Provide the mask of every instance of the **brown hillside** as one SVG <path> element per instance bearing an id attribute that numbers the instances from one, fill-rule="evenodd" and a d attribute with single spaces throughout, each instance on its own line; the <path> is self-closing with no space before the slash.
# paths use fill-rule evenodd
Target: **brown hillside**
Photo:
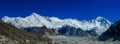
<path id="1" fill-rule="evenodd" d="M 46 37 L 43 37 L 39 35 L 35 34 L 31 34 L 16 28 L 16 27 L 13 26 L 9 24 L 5 23 L 4 22 L 0 20 L 0 35 L 6 36 L 7 37 L 13 40 L 21 41 L 26 40 L 31 40 L 44 41 L 50 41 L 50 39 Z"/>

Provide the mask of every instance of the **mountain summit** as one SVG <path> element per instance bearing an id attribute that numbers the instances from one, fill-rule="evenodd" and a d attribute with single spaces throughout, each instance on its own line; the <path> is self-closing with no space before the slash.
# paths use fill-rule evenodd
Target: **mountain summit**
<path id="1" fill-rule="evenodd" d="M 103 32 L 107 30 L 105 29 L 109 29 L 108 28 L 112 23 L 110 21 L 103 17 L 100 17 L 100 16 L 95 19 L 90 20 L 86 20 L 80 21 L 76 19 L 69 19 L 71 18 L 67 19 L 60 19 L 56 17 L 48 17 L 42 16 L 38 14 L 34 13 L 31 14 L 31 15 L 24 18 L 22 17 L 8 17 L 6 16 L 2 18 L 3 21 L 7 23 L 9 23 L 17 27 L 18 28 L 34 27 L 39 27 L 46 26 L 47 28 L 58 29 L 63 27 L 64 26 L 68 25 L 72 27 L 79 28 L 81 28 L 83 30 L 90 30 L 95 29 L 95 30 L 97 34 L 101 34 Z"/>

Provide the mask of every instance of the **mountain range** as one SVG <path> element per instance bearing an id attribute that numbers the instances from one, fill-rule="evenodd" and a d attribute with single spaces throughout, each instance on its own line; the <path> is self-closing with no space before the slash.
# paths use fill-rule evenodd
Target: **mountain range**
<path id="1" fill-rule="evenodd" d="M 112 23 L 110 21 L 103 17 L 99 16 L 95 19 L 89 20 L 82 20 L 82 21 L 75 19 L 67 18 L 69 19 L 60 19 L 56 17 L 50 17 L 42 16 L 39 14 L 33 12 L 30 16 L 24 17 L 11 17 L 5 16 L 2 18 L 2 22 L 3 21 L 7 23 L 11 24 L 20 29 L 22 29 L 32 27 L 41 27 L 46 26 L 44 27 L 51 29 L 55 29 L 58 33 L 60 28 L 61 29 L 65 27 L 66 26 L 73 27 L 75 29 L 80 29 L 84 31 L 89 31 L 94 30 L 97 35 L 99 35 L 106 31 Z M 66 31 L 64 34 L 68 33 L 70 31 Z M 66 28 L 69 30 L 72 30 L 68 28 Z M 77 30 L 76 33 L 78 33 Z"/>
<path id="2" fill-rule="evenodd" d="M 82 44 L 80 43 L 90 44 L 90 43 L 94 44 L 98 43 L 99 44 L 108 44 L 112 43 L 113 44 L 120 43 L 120 42 L 117 42 L 120 41 L 120 21 L 114 22 L 116 23 L 111 23 L 110 21 L 103 17 L 99 16 L 97 18 L 89 20 L 80 20 L 68 18 L 69 19 L 61 19 L 56 17 L 52 17 L 42 16 L 41 15 L 36 13 L 32 13 L 30 16 L 24 17 L 12 17 L 4 16 L 0 21 L 0 44 L 28 44 Z M 116 41 L 117 39 L 118 41 Z"/>

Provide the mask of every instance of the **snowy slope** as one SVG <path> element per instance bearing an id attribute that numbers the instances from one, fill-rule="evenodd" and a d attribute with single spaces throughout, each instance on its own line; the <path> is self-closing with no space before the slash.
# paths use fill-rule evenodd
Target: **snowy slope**
<path id="1" fill-rule="evenodd" d="M 106 30 L 112 23 L 105 18 L 104 17 L 100 17 L 100 16 L 95 19 L 89 20 L 85 21 L 87 20 L 80 21 L 76 19 L 60 19 L 56 17 L 48 17 L 42 16 L 38 14 L 34 13 L 31 14 L 31 15 L 24 18 L 22 17 L 8 17 L 6 16 L 2 18 L 3 21 L 7 23 L 9 23 L 17 27 L 18 28 L 34 27 L 39 27 L 46 26 L 48 28 L 52 28 L 57 29 L 62 27 L 66 25 L 68 25 L 76 28 L 80 28 L 84 30 L 87 30 L 96 29 L 96 31 L 99 35 L 100 34 L 105 31 L 106 31 Z"/>

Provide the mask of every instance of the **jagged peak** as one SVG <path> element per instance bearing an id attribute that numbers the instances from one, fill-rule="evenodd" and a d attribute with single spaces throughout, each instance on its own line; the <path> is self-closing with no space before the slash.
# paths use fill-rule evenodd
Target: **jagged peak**
<path id="1" fill-rule="evenodd" d="M 108 23 L 112 23 L 109 21 L 105 18 L 101 16 L 99 16 L 94 20 L 101 22 Z"/>
<path id="2" fill-rule="evenodd" d="M 95 19 L 98 20 L 104 20 L 102 19 L 106 20 L 107 20 L 107 19 L 101 16 L 99 16 Z"/>
<path id="3" fill-rule="evenodd" d="M 41 16 L 41 15 L 34 12 L 29 16 L 36 17 L 37 17 Z"/>

